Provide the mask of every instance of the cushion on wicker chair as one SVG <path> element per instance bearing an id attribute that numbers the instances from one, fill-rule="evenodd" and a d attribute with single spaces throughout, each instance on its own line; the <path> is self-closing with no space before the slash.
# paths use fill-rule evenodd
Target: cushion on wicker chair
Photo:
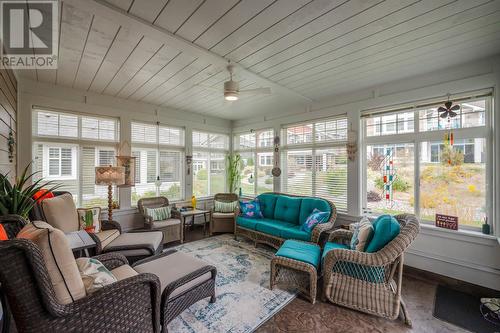
<path id="1" fill-rule="evenodd" d="M 279 256 L 304 262 L 312 265 L 317 268 L 318 268 L 320 262 L 321 250 L 319 246 L 315 244 L 303 242 L 292 240 L 286 240 L 276 253 L 275 256 Z"/>
<path id="2" fill-rule="evenodd" d="M 111 272 L 118 281 L 124 280 L 124 279 L 138 275 L 139 273 L 133 269 L 130 265 L 122 265 L 112 270 L 111 271 Z"/>
<path id="3" fill-rule="evenodd" d="M 164 228 L 166 227 L 180 224 L 182 222 L 178 219 L 174 218 L 170 218 L 165 220 L 159 221 L 153 221 L 151 224 L 151 228 L 153 229 Z"/>
<path id="4" fill-rule="evenodd" d="M 171 207 L 169 206 L 162 206 L 164 207 L 151 208 L 145 207 L 145 211 L 146 215 L 150 216 L 153 222 L 154 221 L 160 221 L 168 219 L 171 217 Z"/>
<path id="5" fill-rule="evenodd" d="M 73 302 L 86 296 L 86 291 L 67 238 L 61 230 L 54 228 L 45 222 L 39 221 L 35 221 L 27 225 L 21 230 L 17 236 L 19 238 L 31 240 L 40 249 L 57 299 L 62 304 L 68 304 Z"/>
<path id="6" fill-rule="evenodd" d="M 171 254 L 133 267 L 138 273 L 151 273 L 156 275 L 160 280 L 161 288 L 163 293 L 164 289 L 171 283 L 203 267 L 207 266 L 207 263 L 189 255 L 181 252 L 176 252 Z M 179 286 L 171 293 L 169 298 L 174 298 L 182 293 L 195 287 L 206 281 L 211 280 L 211 273 L 208 272 Z"/>
<path id="7" fill-rule="evenodd" d="M 69 232 L 78 231 L 80 227 L 76 206 L 70 193 L 66 193 L 55 197 L 46 199 L 41 202 L 41 205 L 46 222 L 50 225 L 66 233 Z"/>
<path id="8" fill-rule="evenodd" d="M 372 223 L 374 230 L 373 237 L 366 247 L 365 252 L 371 253 L 376 252 L 380 250 L 397 236 L 400 232 L 400 225 L 394 217 L 390 215 L 381 215 Z"/>
<path id="9" fill-rule="evenodd" d="M 234 218 L 235 214 L 231 212 L 232 213 L 226 213 L 214 212 L 213 214 L 212 212 L 212 217 L 217 218 L 223 218 L 221 219 L 228 218 Z"/>
<path id="10" fill-rule="evenodd" d="M 109 230 L 104 230 L 94 234 L 98 237 L 98 238 L 101 244 L 101 247 L 104 248 L 109 244 L 115 239 L 121 235 L 117 229 L 111 229 Z"/>
<path id="11" fill-rule="evenodd" d="M 116 238 L 105 247 L 103 248 L 103 252 L 119 252 L 126 256 L 140 256 L 145 255 L 145 256 L 154 254 L 162 242 L 163 236 L 162 232 L 156 231 L 152 232 L 138 232 L 124 233 Z"/>
<path id="12" fill-rule="evenodd" d="M 226 202 L 215 200 L 214 203 L 214 212 L 225 213 L 231 213 L 235 211 L 238 205 L 238 201 Z"/>

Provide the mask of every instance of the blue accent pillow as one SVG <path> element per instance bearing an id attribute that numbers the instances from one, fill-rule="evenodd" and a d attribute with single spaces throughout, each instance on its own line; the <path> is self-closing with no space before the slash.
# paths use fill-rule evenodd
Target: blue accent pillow
<path id="1" fill-rule="evenodd" d="M 315 208 L 302 225 L 300 229 L 307 232 L 311 232 L 317 224 L 323 223 L 327 222 L 330 215 L 330 212 L 323 212 Z"/>
<path id="2" fill-rule="evenodd" d="M 258 199 L 253 200 L 245 201 L 240 200 L 239 202 L 241 214 L 241 216 L 248 218 L 259 219 L 263 218 L 263 215 L 261 211 L 261 207 L 260 203 Z"/>

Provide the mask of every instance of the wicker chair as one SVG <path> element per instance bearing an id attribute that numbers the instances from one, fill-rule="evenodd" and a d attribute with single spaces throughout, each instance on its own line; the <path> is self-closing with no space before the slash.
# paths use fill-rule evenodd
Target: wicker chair
<path id="1" fill-rule="evenodd" d="M 58 302 L 42 255 L 38 247 L 29 240 L 20 239 L 0 242 L 0 282 L 9 302 L 10 307 L 18 332 L 122 332 L 160 332 L 160 281 L 156 275 L 144 273 L 116 282 L 72 303 L 63 305 Z M 124 256 L 114 253 L 100 255 L 95 257 L 110 270 L 128 263 Z"/>
<path id="2" fill-rule="evenodd" d="M 333 303 L 371 314 L 390 319 L 397 319 L 401 310 L 406 325 L 411 326 L 411 322 L 401 295 L 404 252 L 416 237 L 419 231 L 419 221 L 413 214 L 395 216 L 401 227 L 400 233 L 382 249 L 375 253 L 368 253 L 345 249 L 333 249 L 324 256 L 323 263 L 323 271 L 324 281 L 323 296 Z M 348 245 L 352 236 L 353 232 L 348 230 L 338 229 L 330 234 L 329 240 L 336 243 Z"/>
<path id="3" fill-rule="evenodd" d="M 165 207 L 169 206 L 169 200 L 165 197 L 154 197 L 150 198 L 143 198 L 138 201 L 138 208 L 141 214 L 143 215 L 145 223 L 144 224 L 146 229 L 151 230 L 163 231 L 163 242 L 166 243 L 176 241 L 182 241 L 183 237 L 183 230 L 181 222 L 181 217 L 179 212 L 172 210 L 172 218 L 168 219 L 164 221 L 153 221 L 151 216 L 148 216 L 146 212 L 146 208 L 154 208 Z"/>
<path id="4" fill-rule="evenodd" d="M 235 225 L 235 212 L 231 213 L 221 213 L 215 212 L 213 208 L 211 211 L 210 226 L 210 234 L 217 233 L 224 233 L 222 232 L 230 233 L 234 233 Z M 219 193 L 214 195 L 214 201 L 227 202 L 231 202 L 238 201 L 238 195 L 234 193 Z"/>

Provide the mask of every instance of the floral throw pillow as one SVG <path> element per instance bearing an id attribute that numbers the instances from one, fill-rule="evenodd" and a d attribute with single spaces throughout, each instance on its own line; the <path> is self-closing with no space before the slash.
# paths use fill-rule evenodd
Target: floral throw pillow
<path id="1" fill-rule="evenodd" d="M 258 199 L 254 199 L 256 200 L 244 201 L 239 201 L 241 216 L 249 218 L 258 219 L 264 218 L 263 217 L 263 213 L 262 215 L 260 203 Z"/>
<path id="2" fill-rule="evenodd" d="M 374 233 L 374 229 L 372 224 L 367 217 L 363 217 L 360 222 L 355 224 L 353 235 L 351 239 L 350 246 L 351 250 L 364 251 L 367 245 L 370 241 Z"/>
<path id="3" fill-rule="evenodd" d="M 315 208 L 302 225 L 300 229 L 307 232 L 311 232 L 314 228 L 318 224 L 327 222 L 330 215 L 330 213 L 328 212 L 323 212 Z"/>

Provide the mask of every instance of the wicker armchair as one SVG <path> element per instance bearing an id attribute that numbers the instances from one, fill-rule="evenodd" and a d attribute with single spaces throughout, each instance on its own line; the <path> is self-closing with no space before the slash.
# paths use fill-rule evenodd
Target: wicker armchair
<path id="1" fill-rule="evenodd" d="M 419 221 L 413 214 L 395 216 L 401 227 L 400 233 L 382 249 L 375 253 L 368 253 L 345 249 L 333 249 L 324 256 L 323 263 L 324 285 L 323 291 L 326 298 L 333 303 L 371 314 L 390 319 L 397 319 L 401 310 L 406 325 L 411 326 L 411 322 L 401 295 L 404 252 L 416 237 L 419 231 Z M 353 233 L 339 228 L 330 234 L 328 241 L 348 245 Z"/>
<path id="2" fill-rule="evenodd" d="M 121 332 L 160 332 L 160 282 L 157 276 L 145 273 L 130 277 L 107 286 L 83 298 L 69 304 L 63 305 L 58 302 L 42 255 L 37 246 L 29 240 L 21 239 L 0 242 L 0 282 L 6 295 L 19 332 Z M 110 253 L 94 257 L 100 261 L 110 270 L 128 263 L 124 256 L 114 253 Z"/>
<path id="3" fill-rule="evenodd" d="M 176 241 L 182 241 L 183 237 L 183 231 L 180 213 L 176 210 L 171 210 L 172 218 L 162 221 L 153 221 L 152 217 L 147 215 L 146 208 L 156 208 L 169 206 L 169 200 L 165 197 L 154 197 L 150 198 L 143 198 L 138 201 L 138 209 L 143 216 L 145 221 L 144 225 L 146 229 L 151 230 L 163 231 L 163 242 L 166 243 Z"/>
<path id="4" fill-rule="evenodd" d="M 226 232 L 227 233 L 234 233 L 235 224 L 236 212 L 230 213 L 221 213 L 215 212 L 213 208 L 211 211 L 210 226 L 210 234 Z M 231 202 L 238 201 L 238 195 L 234 193 L 219 193 L 214 195 L 214 201 L 227 202 Z"/>

